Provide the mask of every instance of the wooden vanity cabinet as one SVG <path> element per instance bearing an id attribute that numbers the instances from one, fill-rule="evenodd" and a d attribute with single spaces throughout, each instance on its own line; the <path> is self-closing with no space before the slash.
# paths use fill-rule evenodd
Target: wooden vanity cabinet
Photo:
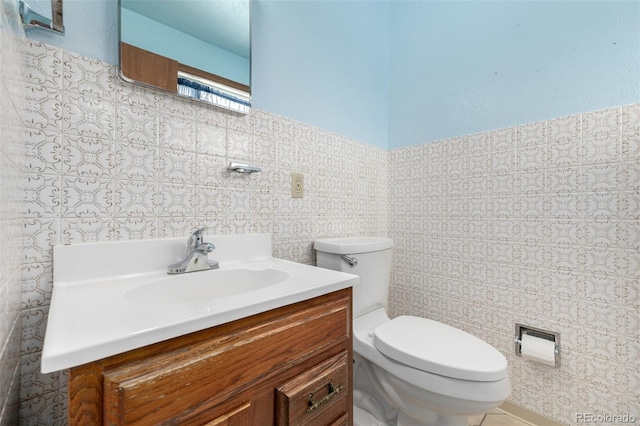
<path id="1" fill-rule="evenodd" d="M 332 426 L 352 424 L 352 390 L 351 289 L 350 288 L 138 349 L 71 369 L 69 377 L 69 425 L 248 425 L 295 425 Z"/>

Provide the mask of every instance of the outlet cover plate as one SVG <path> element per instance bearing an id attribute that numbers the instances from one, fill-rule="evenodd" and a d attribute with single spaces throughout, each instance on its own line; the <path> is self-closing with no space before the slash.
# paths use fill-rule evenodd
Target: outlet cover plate
<path id="1" fill-rule="evenodd" d="M 291 173 L 291 194 L 292 198 L 304 198 L 304 175 L 301 173 L 297 173 L 293 172 L 295 173 Z"/>

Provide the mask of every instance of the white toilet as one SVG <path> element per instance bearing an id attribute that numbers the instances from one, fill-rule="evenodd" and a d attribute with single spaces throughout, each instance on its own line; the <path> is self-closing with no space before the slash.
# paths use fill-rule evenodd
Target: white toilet
<path id="1" fill-rule="evenodd" d="M 354 408 L 354 422 L 356 426 L 408 425 L 467 426 L 469 416 L 480 414 L 499 406 L 511 394 L 507 362 L 503 355 L 489 344 L 461 330 L 432 320 L 410 316 L 402 316 L 392 319 L 387 316 L 386 309 L 392 257 L 393 240 L 388 238 L 368 237 L 318 239 L 314 244 L 318 266 L 360 275 L 360 283 L 353 288 Z"/>

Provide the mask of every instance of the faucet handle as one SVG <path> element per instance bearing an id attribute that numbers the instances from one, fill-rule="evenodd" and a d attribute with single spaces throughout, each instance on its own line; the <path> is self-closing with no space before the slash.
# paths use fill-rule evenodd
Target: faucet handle
<path id="1" fill-rule="evenodd" d="M 215 248 L 215 246 L 211 243 L 201 243 L 196 249 L 196 250 L 201 251 L 205 253 L 209 253 L 213 251 Z"/>
<path id="2" fill-rule="evenodd" d="M 187 255 L 190 251 L 194 250 L 203 244 L 203 236 L 206 229 L 207 228 L 200 228 L 193 232 L 191 236 L 189 238 L 187 244 Z"/>

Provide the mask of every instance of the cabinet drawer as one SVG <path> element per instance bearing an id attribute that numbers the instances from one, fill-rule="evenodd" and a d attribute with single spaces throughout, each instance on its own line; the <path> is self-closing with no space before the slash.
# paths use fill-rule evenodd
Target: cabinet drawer
<path id="1" fill-rule="evenodd" d="M 291 425 L 310 425 L 319 426 L 324 425 L 343 424 L 339 419 L 346 418 L 349 389 L 348 364 L 348 357 L 345 351 L 300 374 L 289 381 L 276 388 L 276 424 L 280 426 Z"/>
<path id="2" fill-rule="evenodd" d="M 230 412 L 223 415 L 205 424 L 204 426 L 232 426 L 247 425 L 251 424 L 250 419 L 250 414 L 251 404 L 252 403 L 248 402 L 243 405 Z"/>

